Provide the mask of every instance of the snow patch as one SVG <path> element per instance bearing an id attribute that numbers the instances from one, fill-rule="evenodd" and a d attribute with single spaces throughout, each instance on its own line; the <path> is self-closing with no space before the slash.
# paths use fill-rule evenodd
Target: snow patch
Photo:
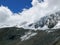
<path id="1" fill-rule="evenodd" d="M 25 36 L 20 37 L 21 41 L 27 40 L 31 38 L 31 37 L 36 35 L 38 33 L 34 33 L 30 31 L 29 32 L 24 35 Z"/>

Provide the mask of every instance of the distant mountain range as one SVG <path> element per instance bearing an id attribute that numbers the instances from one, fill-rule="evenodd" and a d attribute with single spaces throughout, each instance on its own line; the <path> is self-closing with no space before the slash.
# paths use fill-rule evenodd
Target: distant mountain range
<path id="1" fill-rule="evenodd" d="M 45 26 L 45 25 L 49 28 L 53 28 L 55 26 L 57 26 L 55 25 L 59 22 L 57 21 L 60 21 L 60 11 L 57 11 L 57 12 L 50 14 L 46 14 L 48 15 L 41 18 L 37 21 L 36 22 L 29 25 L 30 26 L 34 25 L 35 28 L 41 27 L 41 28 Z"/>

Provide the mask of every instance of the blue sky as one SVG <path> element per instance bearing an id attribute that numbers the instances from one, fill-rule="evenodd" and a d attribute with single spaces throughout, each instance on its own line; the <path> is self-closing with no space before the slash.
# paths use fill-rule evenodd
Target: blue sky
<path id="1" fill-rule="evenodd" d="M 23 8 L 27 8 L 28 9 L 33 6 L 31 4 L 32 0 L 0 0 L 0 6 L 3 5 L 3 6 L 7 6 L 11 11 L 15 13 L 22 12 Z"/>

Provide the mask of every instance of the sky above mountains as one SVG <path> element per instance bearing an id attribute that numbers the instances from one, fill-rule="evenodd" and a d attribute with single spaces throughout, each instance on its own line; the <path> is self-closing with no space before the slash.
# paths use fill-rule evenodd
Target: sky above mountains
<path id="1" fill-rule="evenodd" d="M 28 9 L 33 6 L 32 5 L 32 3 L 31 5 L 32 0 L 0 0 L 0 5 L 7 6 L 10 10 L 11 8 L 11 11 L 15 12 L 13 13 L 21 12 L 24 8 Z"/>

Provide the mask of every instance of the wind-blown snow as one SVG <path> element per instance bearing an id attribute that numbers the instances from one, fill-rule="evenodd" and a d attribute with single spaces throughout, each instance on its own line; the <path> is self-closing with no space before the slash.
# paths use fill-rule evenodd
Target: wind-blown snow
<path id="1" fill-rule="evenodd" d="M 53 13 L 59 10 L 60 10 L 60 0 L 44 0 L 44 2 L 40 3 L 39 0 L 32 0 L 32 2 L 31 2 L 33 6 L 29 9 L 23 9 L 22 13 L 18 12 L 20 13 L 13 13 L 9 8 L 4 6 L 0 6 L 0 27 L 4 27 L 15 26 L 17 25 L 18 27 L 31 28 L 27 26 L 29 25 L 29 24 L 37 22 L 39 19 L 45 16 Z M 33 25 L 32 28 L 34 28 Z"/>

